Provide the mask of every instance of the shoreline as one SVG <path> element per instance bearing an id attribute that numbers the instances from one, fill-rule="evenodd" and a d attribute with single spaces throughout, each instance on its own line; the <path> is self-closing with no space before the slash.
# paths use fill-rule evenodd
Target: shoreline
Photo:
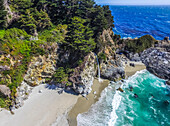
<path id="1" fill-rule="evenodd" d="M 127 64 L 124 63 L 125 69 L 125 74 L 127 78 L 133 75 L 138 71 L 140 71 L 146 69 L 146 66 L 141 62 L 127 61 Z M 134 67 L 130 66 L 130 63 L 132 63 L 136 66 Z"/>
<path id="2" fill-rule="evenodd" d="M 98 79 L 94 79 L 94 80 L 91 93 L 87 96 L 87 98 L 70 94 L 64 92 L 63 94 L 59 95 L 57 89 L 50 89 L 46 88 L 46 84 L 43 84 L 36 87 L 32 90 L 32 92 L 29 97 L 25 102 L 24 100 L 24 105 L 18 109 L 14 110 L 15 115 L 13 115 L 7 110 L 2 109 L 0 112 L 0 121 L 1 126 L 31 126 L 29 125 L 36 126 L 54 126 L 58 125 L 63 126 L 76 126 L 77 124 L 77 115 L 81 113 L 87 112 L 93 104 L 95 104 L 99 99 L 102 91 L 108 86 L 110 81 L 108 80 L 102 80 L 104 81 L 99 83 Z M 140 62 L 136 62 L 128 61 L 126 65 L 124 62 L 125 69 L 125 73 L 126 77 L 132 76 L 134 74 L 138 71 L 142 70 L 146 68 L 144 64 Z M 135 67 L 130 66 L 129 63 L 134 63 Z M 42 93 L 38 93 L 41 89 Z"/>
<path id="3" fill-rule="evenodd" d="M 77 102 L 71 110 L 69 111 L 68 116 L 68 120 L 69 126 L 77 126 L 77 118 L 78 114 L 80 114 L 86 112 L 90 109 L 92 105 L 96 103 L 99 99 L 102 91 L 109 85 L 109 80 L 105 80 L 101 83 L 99 83 L 97 79 L 95 79 L 92 87 L 92 92 L 87 96 L 88 100 L 85 99 L 87 98 L 81 97 L 77 100 Z M 125 70 L 125 74 L 126 78 L 127 78 L 133 75 L 138 71 L 140 71 L 146 69 L 146 67 L 143 63 L 139 62 L 128 61 L 127 64 L 123 63 L 124 65 Z M 94 90 L 96 90 L 96 86 L 98 85 L 97 89 L 98 88 L 100 88 L 100 90 L 96 93 L 97 95 L 96 99 L 95 97 L 94 99 Z M 133 63 L 134 63 L 135 67 L 133 67 L 128 64 Z M 80 107 L 81 105 L 81 109 Z"/>
<path id="4" fill-rule="evenodd" d="M 88 97 L 87 98 L 83 97 L 80 97 L 77 101 L 77 102 L 71 110 L 69 111 L 68 116 L 68 120 L 69 126 L 77 126 L 77 118 L 78 114 L 83 113 L 88 111 L 91 106 L 92 105 L 96 103 L 99 99 L 102 91 L 108 86 L 110 81 L 108 80 L 104 80 L 101 82 L 98 81 L 98 79 L 94 79 L 92 87 L 92 90 L 90 94 L 86 96 Z"/>

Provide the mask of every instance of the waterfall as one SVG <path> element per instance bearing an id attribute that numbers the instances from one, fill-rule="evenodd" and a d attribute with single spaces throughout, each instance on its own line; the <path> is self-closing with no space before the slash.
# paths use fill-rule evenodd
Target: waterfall
<path id="1" fill-rule="evenodd" d="M 100 66 L 98 58 L 96 54 L 94 53 L 96 57 L 98 68 L 98 79 L 100 83 L 102 81 L 100 77 Z"/>

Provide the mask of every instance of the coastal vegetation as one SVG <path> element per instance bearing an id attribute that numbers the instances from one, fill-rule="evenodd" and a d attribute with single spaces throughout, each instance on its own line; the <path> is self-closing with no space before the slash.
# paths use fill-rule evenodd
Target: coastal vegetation
<path id="1" fill-rule="evenodd" d="M 156 41 L 153 37 L 149 35 L 144 35 L 146 36 L 143 36 L 137 39 L 131 40 L 127 40 L 129 41 L 125 43 L 127 43 L 125 47 L 125 49 L 131 52 L 138 53 L 143 51 L 147 48 L 149 48 L 153 46 Z"/>
<path id="2" fill-rule="evenodd" d="M 82 70 L 86 63 L 84 58 L 88 59 L 88 55 L 91 51 L 96 53 L 100 61 L 107 62 L 109 58 L 106 56 L 112 54 L 112 57 L 116 58 L 114 54 L 117 47 L 115 44 L 125 44 L 125 49 L 131 52 L 140 52 L 147 48 L 151 47 L 156 41 L 154 38 L 148 35 L 142 37 L 138 39 L 130 40 L 124 43 L 124 42 L 120 35 L 117 35 L 112 32 L 110 32 L 114 26 L 114 21 L 109 6 L 104 6 L 96 5 L 93 0 L 25 0 L 9 0 L 11 1 L 0 0 L 0 85 L 6 86 L 10 91 L 10 96 L 5 96 L 0 94 L 0 107 L 10 108 L 9 106 L 13 105 L 17 96 L 17 89 L 24 79 L 24 75 L 27 73 L 28 67 L 34 57 L 42 56 L 46 57 L 56 49 L 60 58 L 57 60 L 57 65 L 54 74 L 49 78 L 45 78 L 45 82 L 51 82 L 52 79 L 57 84 L 62 84 L 62 86 L 71 86 L 73 83 L 69 81 L 71 80 L 75 82 L 80 80 L 79 72 Z M 114 64 L 111 58 L 107 64 Z M 123 71 L 118 69 L 119 73 L 123 76 Z M 43 80 L 40 76 L 38 80 Z M 66 57 L 64 60 L 61 58 Z M 36 83 L 31 86 L 37 85 Z"/>
<path id="3" fill-rule="evenodd" d="M 0 106 L 8 108 L 12 103 L 16 96 L 17 88 L 21 83 L 31 61 L 32 57 L 40 55 L 48 55 L 49 49 L 45 47 L 49 47 L 53 43 L 57 43 L 64 50 L 69 50 L 77 56 L 77 65 L 81 64 L 85 56 L 91 51 L 96 50 L 96 46 L 100 44 L 99 37 L 104 29 L 112 28 L 114 21 L 108 6 L 102 6 L 96 5 L 93 0 L 73 0 L 75 1 L 67 0 L 54 0 L 56 1 L 48 0 L 26 0 L 12 0 L 8 1 L 0 0 L 0 67 L 1 65 L 0 74 L 0 85 L 6 85 L 11 91 L 10 97 L 0 95 Z M 54 80 L 58 83 L 69 85 L 68 78 L 68 72 L 72 67 L 70 64 L 69 67 L 59 67 L 53 76 Z"/>

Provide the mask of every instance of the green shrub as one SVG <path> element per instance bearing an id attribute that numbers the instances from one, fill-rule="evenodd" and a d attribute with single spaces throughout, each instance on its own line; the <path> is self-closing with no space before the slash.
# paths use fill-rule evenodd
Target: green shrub
<path id="1" fill-rule="evenodd" d="M 106 61 L 107 57 L 105 53 L 102 52 L 98 54 L 98 58 L 99 60 L 103 60 Z"/>
<path id="2" fill-rule="evenodd" d="M 68 82 L 68 74 L 65 73 L 65 69 L 63 67 L 59 67 L 56 71 L 54 75 L 53 76 L 53 77 L 55 81 L 55 82 L 65 84 Z"/>
<path id="3" fill-rule="evenodd" d="M 5 33 L 5 30 L 0 30 L 0 40 L 4 37 Z"/>
<path id="4" fill-rule="evenodd" d="M 63 25 L 59 24 L 61 25 L 55 26 L 50 30 L 45 30 L 39 33 L 39 39 L 45 42 L 52 42 L 63 43 L 64 41 L 65 35 L 67 32 L 66 28 L 67 30 L 67 25 Z"/>
<path id="5" fill-rule="evenodd" d="M 146 49 L 152 47 L 156 41 L 151 35 L 147 35 L 143 36 L 138 39 L 130 40 L 127 42 L 126 43 L 125 49 L 131 52 L 137 53 L 141 52 Z"/>

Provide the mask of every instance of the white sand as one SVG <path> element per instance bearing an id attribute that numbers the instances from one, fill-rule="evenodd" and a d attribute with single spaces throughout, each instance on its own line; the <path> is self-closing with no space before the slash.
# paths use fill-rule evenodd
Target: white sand
<path id="1" fill-rule="evenodd" d="M 35 87 L 29 97 L 28 100 L 25 101 L 24 106 L 14 111 L 15 115 L 11 115 L 9 111 L 5 110 L 1 111 L 0 114 L 0 126 L 50 126 L 52 123 L 53 125 L 54 126 L 67 126 L 68 124 L 66 117 L 67 112 L 70 110 L 77 101 L 78 97 L 73 95 L 64 93 L 60 95 L 57 92 L 57 90 L 52 90 L 45 88 L 45 85 L 40 85 L 42 86 Z M 39 90 L 42 90 L 42 93 L 39 93 Z"/>

